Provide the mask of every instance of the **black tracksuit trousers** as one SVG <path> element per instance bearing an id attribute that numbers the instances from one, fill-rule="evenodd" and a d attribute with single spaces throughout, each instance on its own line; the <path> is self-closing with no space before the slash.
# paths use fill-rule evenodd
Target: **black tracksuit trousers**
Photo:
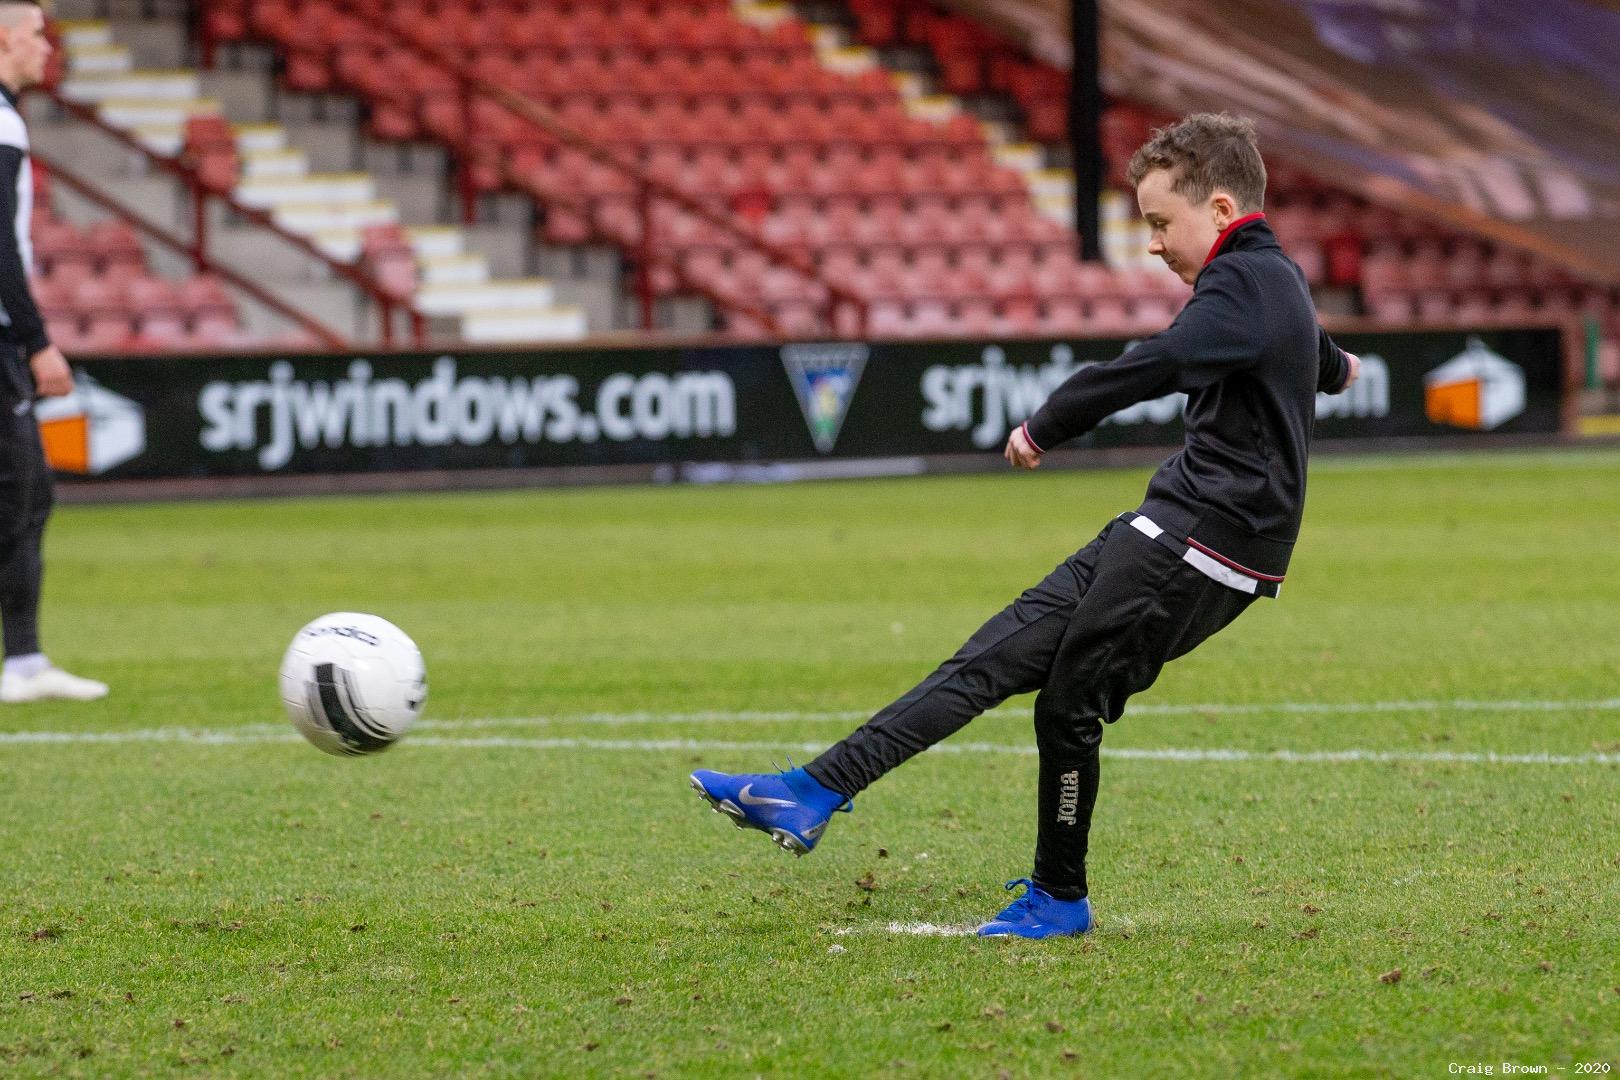
<path id="1" fill-rule="evenodd" d="M 54 504 L 53 480 L 45 459 L 39 429 L 29 401 L 0 392 L 0 625 L 3 629 L 4 652 L 7 657 L 39 653 L 38 618 L 43 573 L 42 544 L 45 525 Z"/>
<path id="2" fill-rule="evenodd" d="M 1164 664 L 1188 652 L 1236 618 L 1255 597 L 1212 580 L 1139 531 L 1117 518 L 1094 540 L 989 621 L 929 677 L 805 767 L 828 788 L 852 796 L 912 756 L 952 734 L 1010 696 L 1037 690 L 1034 718 L 1039 759 L 1037 840 L 1033 879 L 1039 887 L 1061 900 L 1087 896 L 1086 861 L 1091 814 L 1097 796 L 1103 723 L 1118 720 L 1130 696 L 1152 685 Z"/>

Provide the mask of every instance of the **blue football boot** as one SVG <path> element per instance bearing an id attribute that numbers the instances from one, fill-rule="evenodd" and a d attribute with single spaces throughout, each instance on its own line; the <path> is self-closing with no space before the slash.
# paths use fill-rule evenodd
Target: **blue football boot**
<path id="1" fill-rule="evenodd" d="M 1070 901 L 1056 899 L 1034 885 L 1030 879 L 1020 879 L 1006 883 L 1008 891 L 1020 885 L 1026 886 L 1026 892 L 988 922 L 977 929 L 977 936 L 1013 936 L 1036 939 L 1057 936 L 1079 935 L 1088 932 L 1094 924 L 1089 898 Z"/>
<path id="2" fill-rule="evenodd" d="M 833 813 L 851 810 L 852 804 L 848 798 L 821 785 L 802 769 L 793 769 L 787 772 L 770 774 L 730 774 L 699 769 L 690 775 L 691 786 L 717 812 L 727 815 L 738 828 L 753 828 L 767 833 L 778 846 L 799 856 L 812 850 L 822 835 Z"/>

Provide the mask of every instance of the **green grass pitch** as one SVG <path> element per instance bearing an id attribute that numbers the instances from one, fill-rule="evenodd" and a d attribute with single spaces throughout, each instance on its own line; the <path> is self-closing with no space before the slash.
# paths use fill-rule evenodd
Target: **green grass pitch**
<path id="1" fill-rule="evenodd" d="M 60 663 L 113 684 L 107 702 L 0 710 L 0 1075 L 321 1077 L 744 1076 L 1441 1076 L 1505 1062 L 1571 1077 L 1620 1055 L 1620 451 L 1320 460 L 1288 587 L 1166 673 L 1108 735 L 1090 873 L 1101 928 L 1081 941 L 993 942 L 920 930 L 972 926 L 1005 903 L 1002 882 L 1028 873 L 1034 821 L 1029 700 L 1016 700 L 876 785 L 799 861 L 708 812 L 685 784 L 692 766 L 752 769 L 830 742 L 929 671 L 984 619 L 1139 499 L 1147 472 L 1042 473 L 755 488 L 631 489 L 62 509 L 49 535 L 45 640 Z M 433 687 L 422 726 L 393 751 L 370 759 L 331 759 L 296 738 L 280 713 L 275 668 L 293 630 L 320 613 L 350 608 L 393 618 L 423 646 Z"/>

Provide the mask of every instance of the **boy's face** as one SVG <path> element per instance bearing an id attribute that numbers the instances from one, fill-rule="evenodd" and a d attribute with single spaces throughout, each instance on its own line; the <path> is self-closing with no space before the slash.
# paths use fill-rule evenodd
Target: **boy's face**
<path id="1" fill-rule="evenodd" d="M 1204 202 L 1194 205 L 1184 195 L 1171 190 L 1175 178 L 1172 170 L 1156 169 L 1146 174 L 1136 188 L 1140 211 L 1152 230 L 1148 253 L 1159 256 L 1186 284 L 1193 284 L 1219 234 L 1238 216 L 1234 198 L 1223 190 L 1217 189 Z"/>

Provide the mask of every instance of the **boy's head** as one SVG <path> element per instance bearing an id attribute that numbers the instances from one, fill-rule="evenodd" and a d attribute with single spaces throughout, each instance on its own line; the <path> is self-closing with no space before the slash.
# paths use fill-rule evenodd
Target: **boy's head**
<path id="1" fill-rule="evenodd" d="M 1137 192 L 1139 206 L 1153 233 L 1148 252 L 1159 256 L 1185 282 L 1192 285 L 1218 235 L 1237 218 L 1263 210 L 1266 181 L 1266 169 L 1258 151 L 1252 120 L 1221 114 L 1193 114 L 1175 124 L 1155 131 L 1151 139 L 1135 153 L 1128 168 L 1128 179 Z"/>
<path id="2" fill-rule="evenodd" d="M 14 92 L 42 82 L 52 49 L 46 36 L 44 12 L 38 4 L 27 0 L 0 0 L 0 81 Z"/>

